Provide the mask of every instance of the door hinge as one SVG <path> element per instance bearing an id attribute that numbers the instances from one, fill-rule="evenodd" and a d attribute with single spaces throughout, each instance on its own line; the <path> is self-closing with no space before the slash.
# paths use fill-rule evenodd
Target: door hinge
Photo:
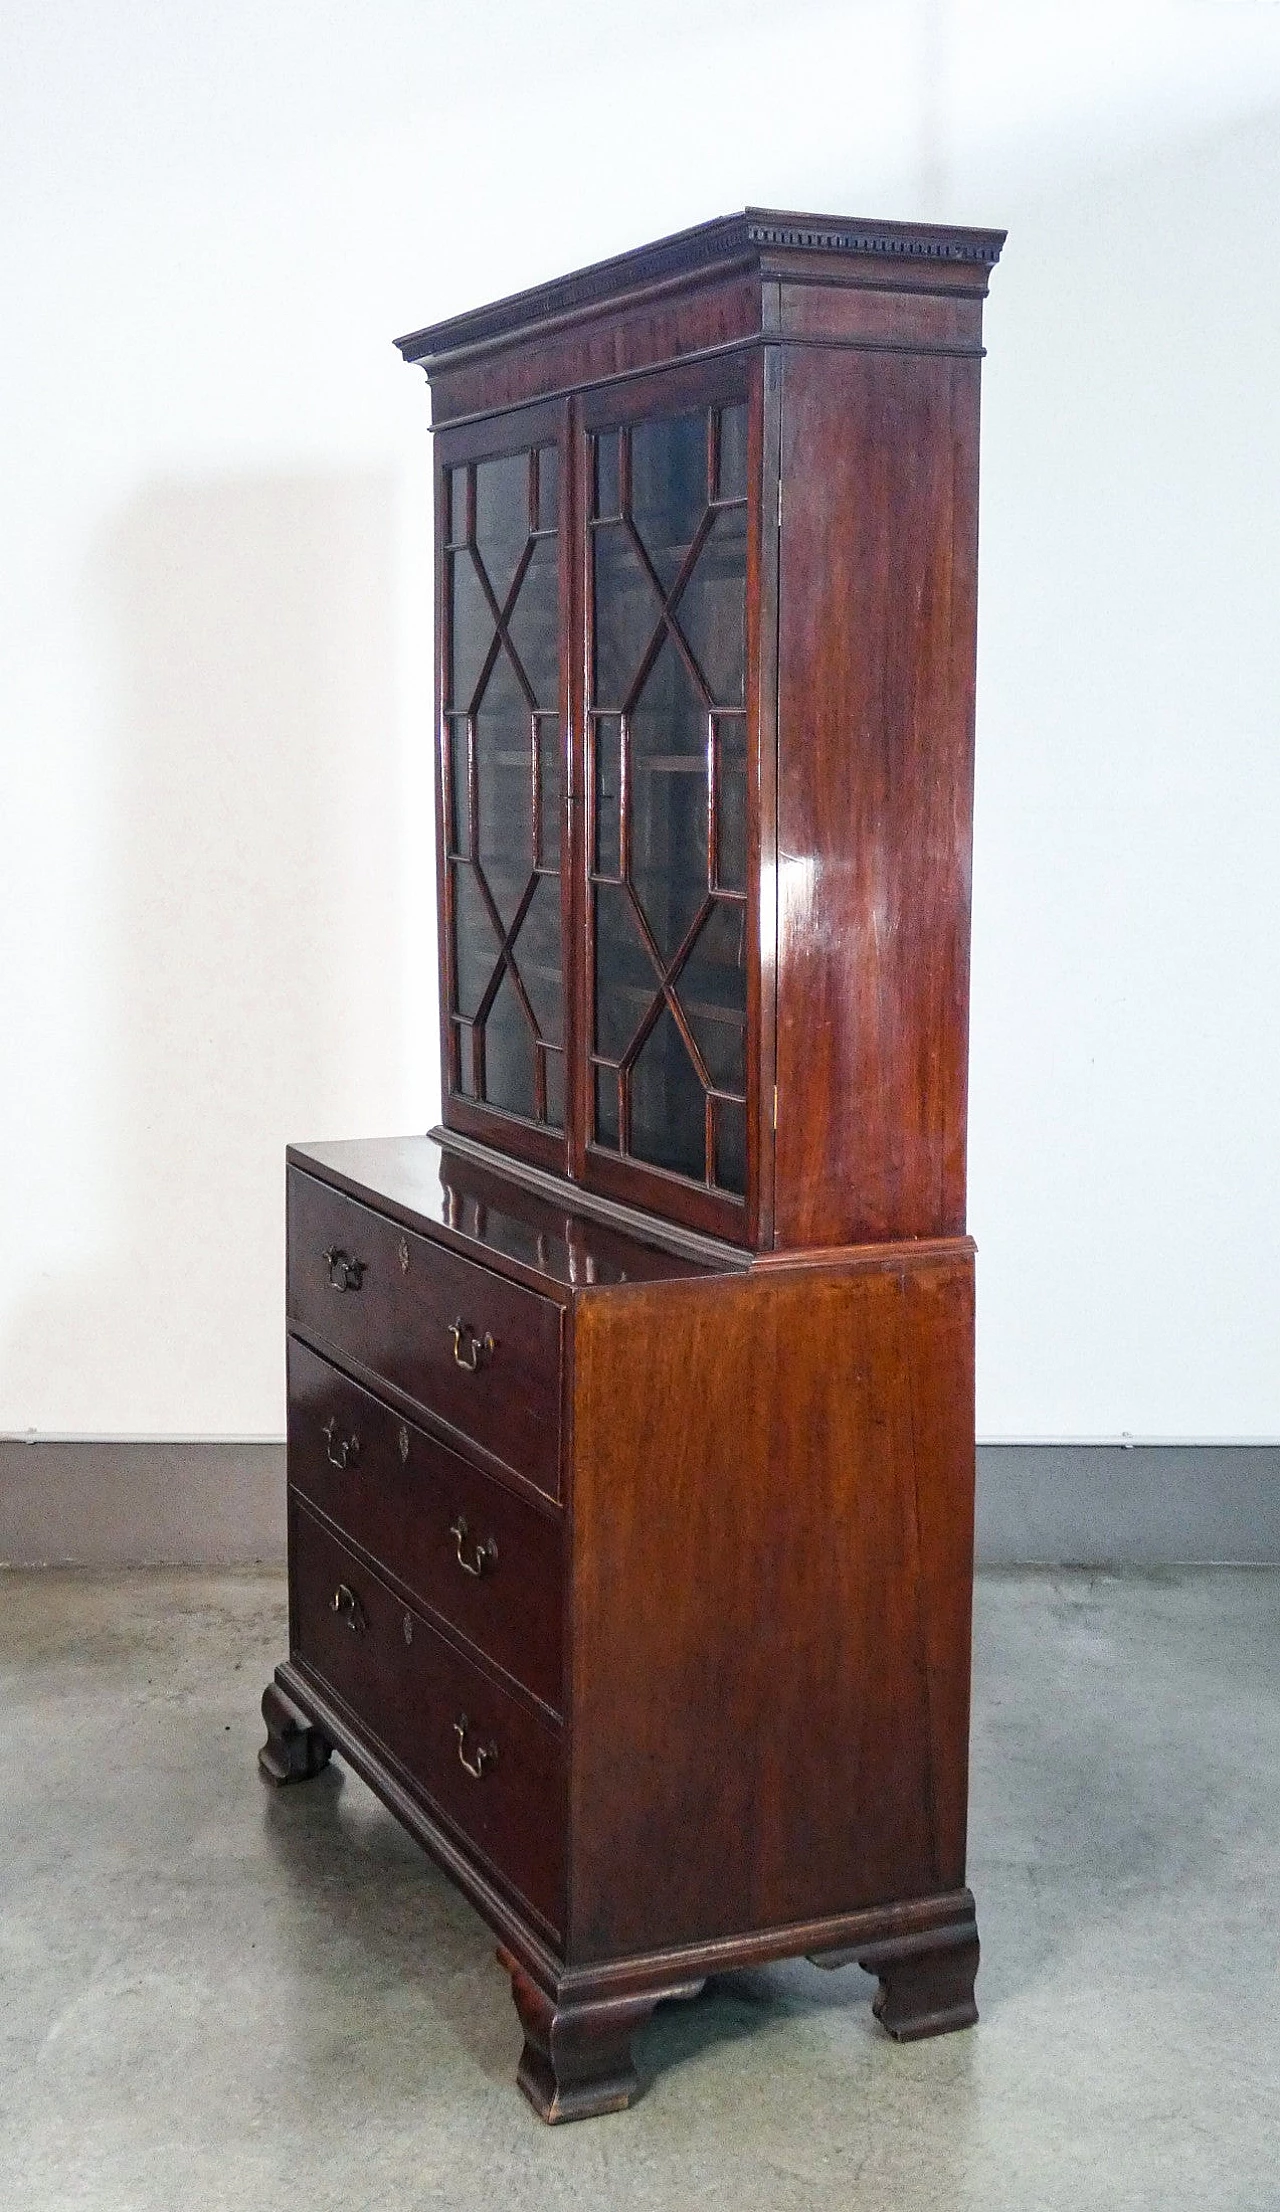
<path id="1" fill-rule="evenodd" d="M 783 518 L 783 482 L 780 475 L 777 486 L 777 527 L 781 529 Z"/>
<path id="2" fill-rule="evenodd" d="M 773 1089 L 773 1128 L 776 1133 L 778 1123 L 778 1088 L 776 1084 Z"/>

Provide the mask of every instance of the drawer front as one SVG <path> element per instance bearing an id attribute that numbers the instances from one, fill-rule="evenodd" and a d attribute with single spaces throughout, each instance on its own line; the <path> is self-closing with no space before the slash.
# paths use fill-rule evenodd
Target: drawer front
<path id="1" fill-rule="evenodd" d="M 288 1299 L 290 1317 L 388 1382 L 552 1495 L 559 1495 L 560 1307 L 414 1233 L 294 1169 L 289 1178 Z"/>
<path id="2" fill-rule="evenodd" d="M 564 1920 L 565 1792 L 562 1736 L 474 1668 L 353 1556 L 295 1498 L 289 1511 L 294 1654 L 324 1680 L 398 1760 L 458 1830 L 479 1848 L 499 1875 L 560 1933 Z"/>
<path id="3" fill-rule="evenodd" d="M 562 1587 L 560 1522 L 541 1513 L 412 1424 L 404 1421 L 296 1340 L 289 1342 L 289 1481 L 428 1605 L 552 1708 L 561 1705 Z"/>

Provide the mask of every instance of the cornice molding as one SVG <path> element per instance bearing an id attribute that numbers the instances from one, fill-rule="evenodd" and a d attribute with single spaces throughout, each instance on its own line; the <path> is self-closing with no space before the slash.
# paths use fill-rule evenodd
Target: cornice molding
<path id="1" fill-rule="evenodd" d="M 893 224 L 885 223 L 869 227 L 827 227 L 824 219 L 769 216 L 755 211 L 747 211 L 747 236 L 751 243 L 767 247 L 898 258 L 919 258 L 992 267 L 997 261 L 1007 233 L 984 231 L 960 231 L 949 227 Z"/>
<path id="2" fill-rule="evenodd" d="M 769 254 L 781 252 L 861 258 L 880 261 L 965 265 L 985 271 L 997 262 L 1006 233 L 923 224 L 876 222 L 773 210 L 748 209 L 696 227 L 406 335 L 395 342 L 406 361 L 426 365 L 458 352 L 508 340 L 522 331 L 622 299 L 629 294 L 716 268 L 729 272 L 735 267 L 762 272 Z"/>

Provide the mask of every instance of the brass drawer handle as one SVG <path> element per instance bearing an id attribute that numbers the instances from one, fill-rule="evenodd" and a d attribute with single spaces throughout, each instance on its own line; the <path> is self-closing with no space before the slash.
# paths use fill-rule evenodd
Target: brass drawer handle
<path id="1" fill-rule="evenodd" d="M 455 1541 L 457 1563 L 465 1573 L 477 1578 L 496 1567 L 498 1560 L 498 1548 L 492 1536 L 481 1542 L 477 1541 L 472 1544 L 470 1558 L 466 1549 L 470 1533 L 466 1518 L 460 1513 L 450 1525 L 449 1532 Z"/>
<path id="2" fill-rule="evenodd" d="M 323 1258 L 328 1268 L 330 1287 L 336 1292 L 359 1291 L 368 1265 L 339 1247 L 333 1246 L 324 1251 Z"/>
<path id="3" fill-rule="evenodd" d="M 360 1633 L 369 1627 L 368 1617 L 361 1602 L 349 1585 L 341 1582 L 330 1601 L 330 1608 L 347 1626 L 354 1633 Z"/>
<path id="4" fill-rule="evenodd" d="M 496 1764 L 498 1755 L 496 1743 L 492 1742 L 477 1746 L 474 1759 L 467 1758 L 466 1739 L 470 1729 L 469 1719 L 464 1712 L 454 1721 L 454 1732 L 457 1738 L 459 1761 L 469 1775 L 478 1780 Z"/>
<path id="5" fill-rule="evenodd" d="M 339 1437 L 336 1417 L 331 1417 L 322 1427 L 322 1434 L 326 1441 L 326 1456 L 329 1464 L 340 1471 L 346 1470 L 359 1456 L 359 1437 L 353 1432 L 347 1437 Z"/>
<path id="6" fill-rule="evenodd" d="M 495 1349 L 495 1341 L 489 1332 L 479 1338 L 469 1323 L 459 1319 L 448 1324 L 448 1332 L 452 1338 L 454 1362 L 469 1373 L 475 1373 L 490 1360 Z"/>

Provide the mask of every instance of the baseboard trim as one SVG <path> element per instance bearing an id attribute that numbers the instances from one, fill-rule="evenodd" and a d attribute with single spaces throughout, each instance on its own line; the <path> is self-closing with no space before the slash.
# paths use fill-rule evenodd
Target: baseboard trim
<path id="1" fill-rule="evenodd" d="M 1126 1444 L 988 1444 L 978 1447 L 977 1546 L 979 1564 L 1156 1568 L 1166 1566 L 1280 1564 L 1280 1444 Z"/>
<path id="2" fill-rule="evenodd" d="M 283 1562 L 285 1554 L 285 1448 L 283 1442 L 68 1440 L 40 1439 L 34 1441 L 0 1439 L 0 1562 L 14 1566 L 59 1565 L 106 1567 L 141 1565 L 234 1566 Z"/>
<path id="3" fill-rule="evenodd" d="M 1150 1568 L 1210 1564 L 1280 1566 L 1280 1444 L 984 1444 L 978 1449 L 977 1554 L 979 1564 Z M 0 1438 L 0 1563 L 15 1566 L 230 1566 L 282 1563 L 285 1550 L 285 1450 L 280 1442 Z"/>

